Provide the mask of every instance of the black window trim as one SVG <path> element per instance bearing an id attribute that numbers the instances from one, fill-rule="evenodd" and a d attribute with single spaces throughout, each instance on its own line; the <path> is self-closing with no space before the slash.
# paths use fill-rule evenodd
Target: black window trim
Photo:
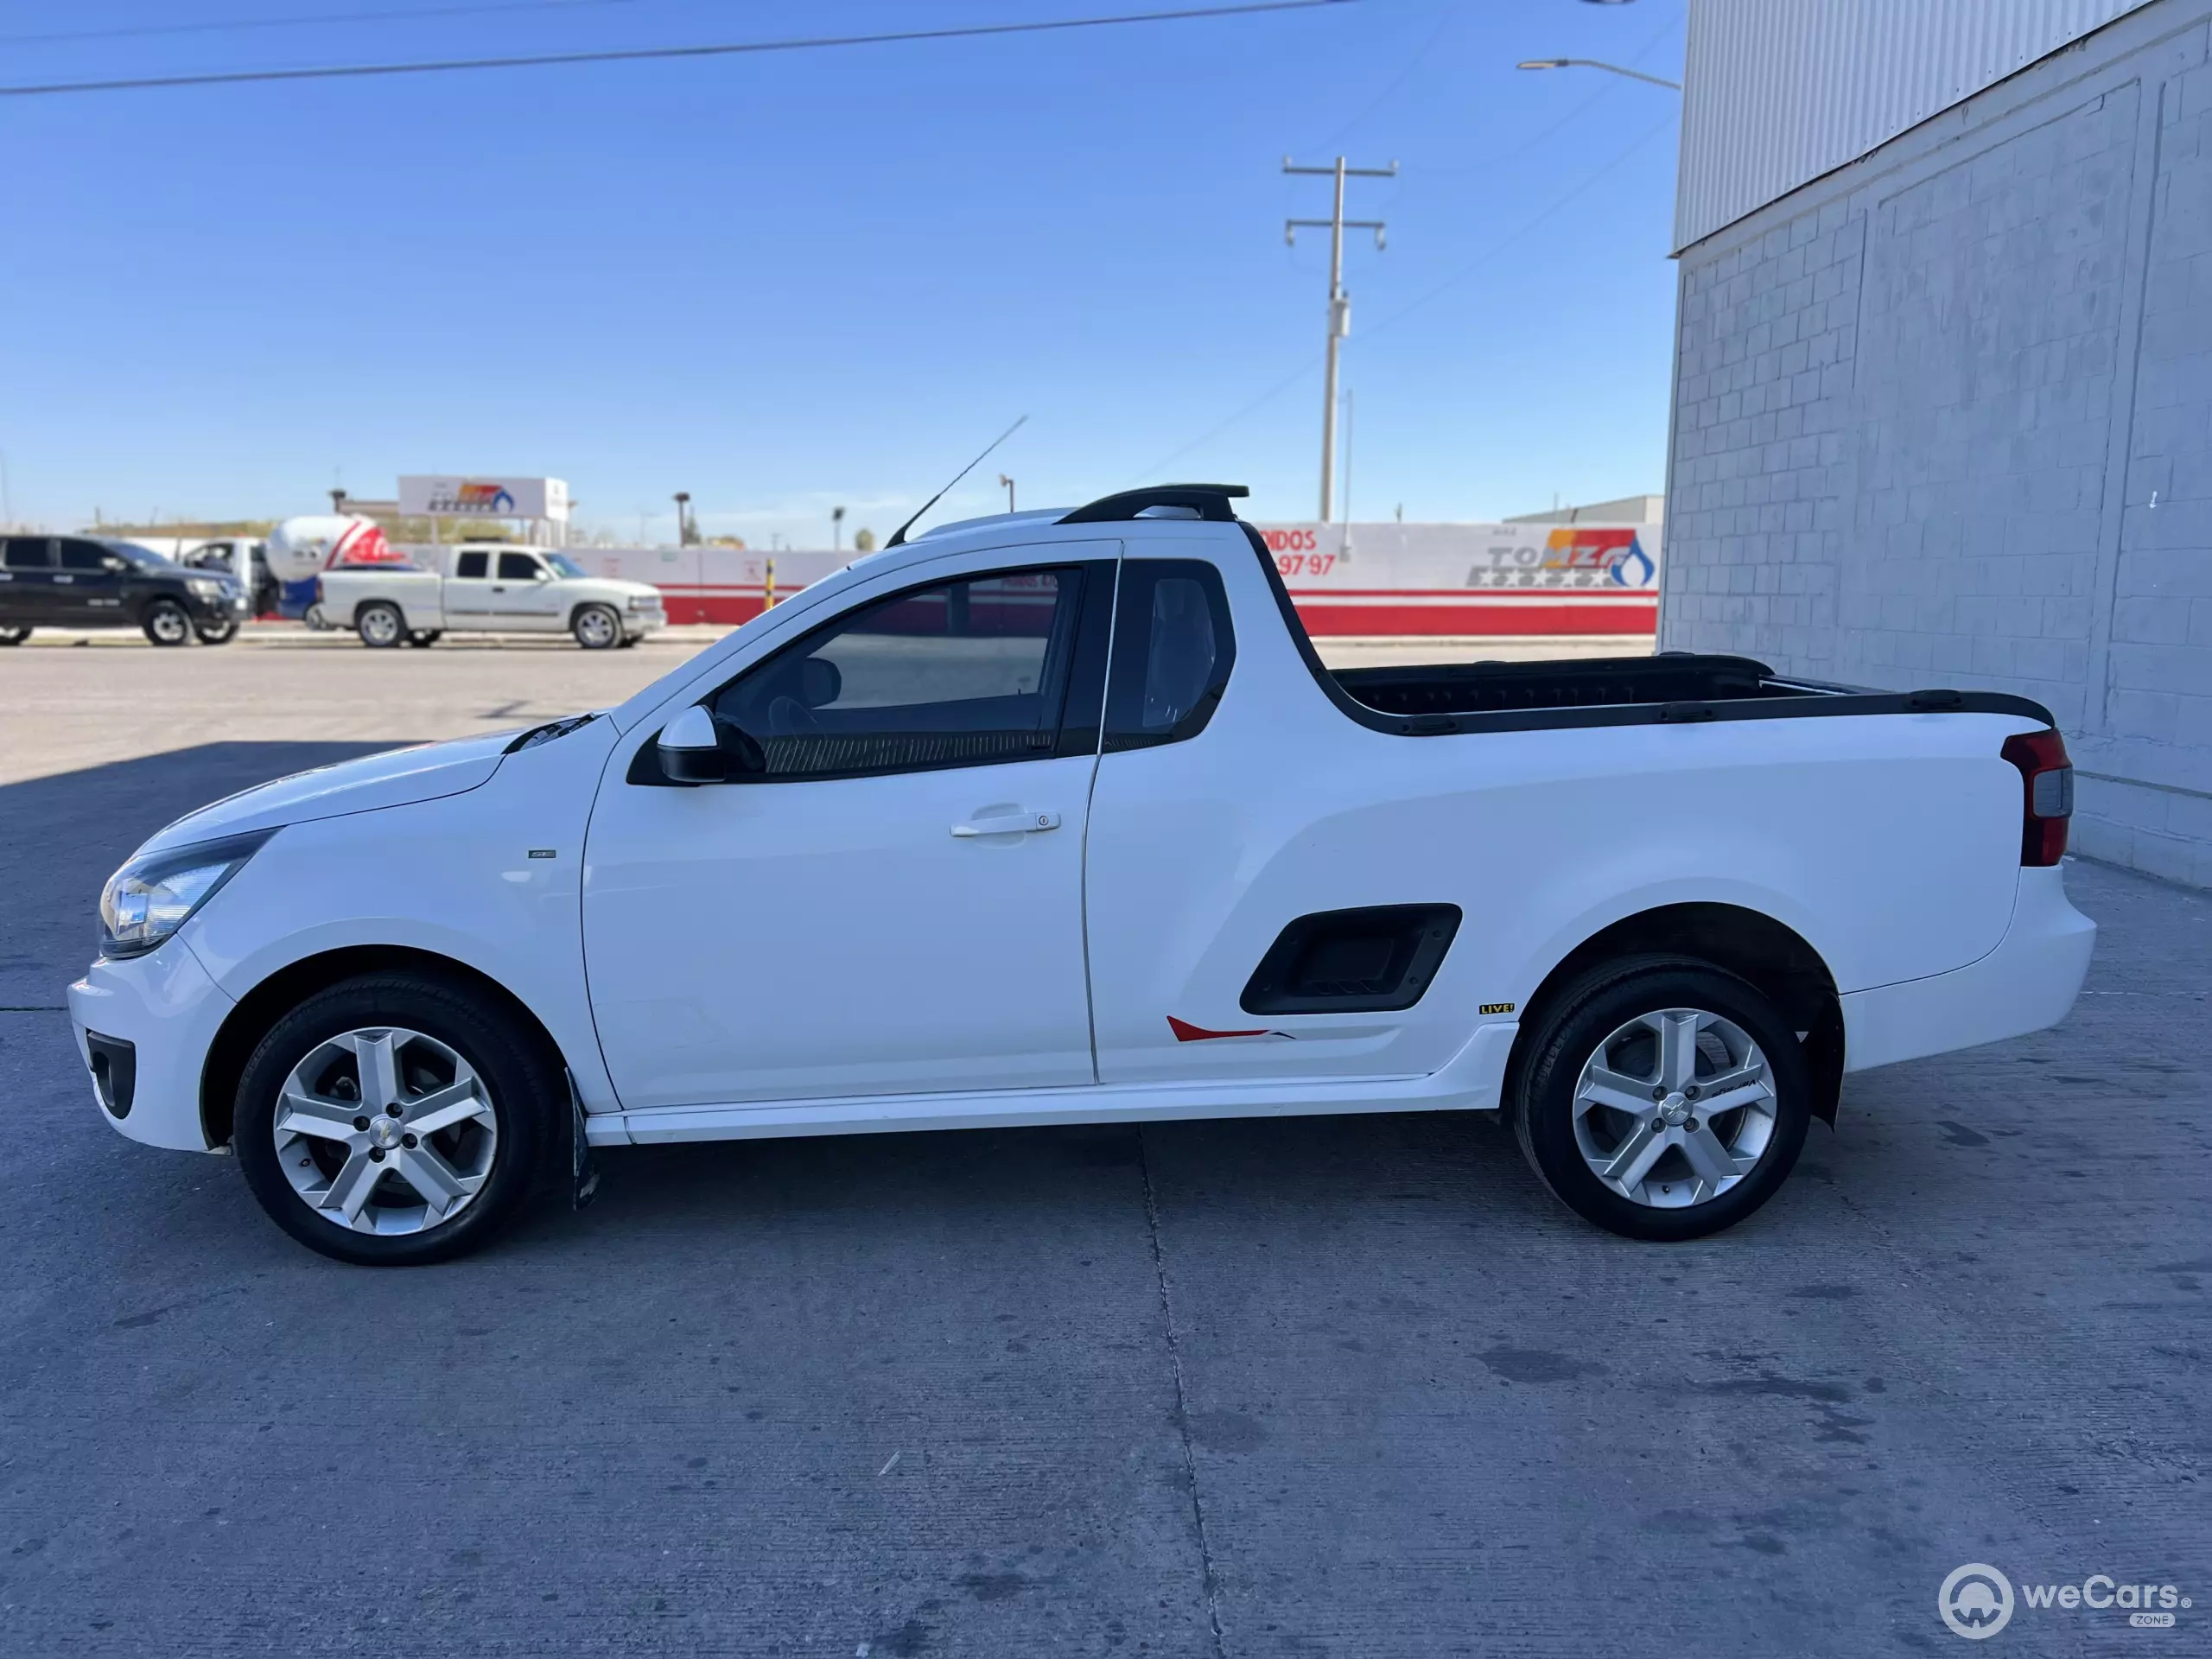
<path id="1" fill-rule="evenodd" d="M 1357 701 L 1323 664 L 1263 538 L 1253 524 L 1239 520 L 1295 648 L 1321 691 L 1348 719 L 1382 734 L 1420 737 L 1565 728 L 1689 723 L 1720 721 L 1929 713 L 1988 713 L 2025 718 L 2056 727 L 2050 710 L 2031 699 L 2008 693 L 1966 689 L 1896 692 L 1811 681 L 1778 674 L 1768 665 L 1739 657 L 1712 659 L 1755 669 L 1762 680 L 1789 695 L 1671 702 L 1596 705 L 1463 713 L 1390 715 Z"/>
<path id="2" fill-rule="evenodd" d="M 1119 558 L 1111 557 L 1043 562 L 939 575 L 854 604 L 773 648 L 696 700 L 693 706 L 709 707 L 738 681 L 839 628 L 858 613 L 956 583 L 1071 572 L 1077 575 L 1078 612 L 1057 723 L 1039 733 L 1052 739 L 1025 753 L 828 771 L 779 773 L 734 772 L 720 781 L 725 785 L 783 785 L 1003 766 L 1098 753 Z M 636 751 L 626 773 L 626 783 L 651 786 L 690 787 L 675 784 L 662 773 L 655 750 L 659 728 Z"/>

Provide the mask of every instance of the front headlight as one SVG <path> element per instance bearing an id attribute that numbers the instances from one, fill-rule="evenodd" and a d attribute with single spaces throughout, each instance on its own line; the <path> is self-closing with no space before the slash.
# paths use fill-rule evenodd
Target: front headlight
<path id="1" fill-rule="evenodd" d="M 218 598 L 224 594 L 226 584 L 218 578 L 194 576 L 188 579 L 187 586 L 193 594 L 202 598 Z"/>
<path id="2" fill-rule="evenodd" d="M 101 953 L 111 958 L 132 957 L 156 950 L 237 873 L 276 831 L 264 830 L 175 849 L 129 863 L 110 878 L 100 895 Z"/>

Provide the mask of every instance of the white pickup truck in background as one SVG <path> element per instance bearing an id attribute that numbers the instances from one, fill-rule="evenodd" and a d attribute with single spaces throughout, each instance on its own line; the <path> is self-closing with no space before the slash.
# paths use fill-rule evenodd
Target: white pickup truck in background
<path id="1" fill-rule="evenodd" d="M 550 1177 L 586 1192 L 588 1147 L 795 1135 L 1321 1113 L 1502 1109 L 1544 1182 L 1591 1222 L 1639 1239 L 1688 1239 L 1741 1221 L 1780 1187 L 1815 1117 L 1834 1123 L 1843 1074 L 2030 1033 L 2063 1017 L 2083 981 L 2095 928 L 2068 903 L 2062 871 L 2073 774 L 2048 710 L 2019 696 L 1974 690 L 1878 691 L 1789 679 L 1746 658 L 1694 655 L 1328 671 L 1314 653 L 1266 544 L 1231 512 L 1232 487 L 1180 486 L 953 526 L 855 560 L 611 709 L 534 728 L 365 758 L 234 795 L 162 830 L 102 894 L 103 953 L 68 999 L 101 1112 L 124 1135 L 171 1148 L 230 1148 L 271 1217 L 311 1248 L 363 1263 L 426 1262 L 469 1248 Z"/>
<path id="2" fill-rule="evenodd" d="M 369 565 L 329 569 L 319 577 L 321 614 L 333 626 L 351 627 L 368 646 L 427 645 L 448 631 L 569 634 L 586 650 L 628 646 L 665 624 L 664 608 L 658 588 L 636 581 L 593 576 L 557 549 L 463 544 L 442 550 L 443 572 L 415 565 Z"/>

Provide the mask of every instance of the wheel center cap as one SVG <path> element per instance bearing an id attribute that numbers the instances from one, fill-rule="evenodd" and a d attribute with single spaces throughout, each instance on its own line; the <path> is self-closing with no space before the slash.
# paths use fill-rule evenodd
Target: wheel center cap
<path id="1" fill-rule="evenodd" d="M 1681 1092 L 1669 1094 L 1657 1108 L 1656 1115 L 1661 1122 L 1669 1127 L 1679 1127 L 1689 1116 L 1690 1105 Z"/>
<path id="2" fill-rule="evenodd" d="M 373 1146 L 381 1150 L 389 1151 L 399 1145 L 403 1131 L 401 1122 L 389 1116 L 380 1115 L 372 1119 L 368 1131 L 369 1137 Z"/>

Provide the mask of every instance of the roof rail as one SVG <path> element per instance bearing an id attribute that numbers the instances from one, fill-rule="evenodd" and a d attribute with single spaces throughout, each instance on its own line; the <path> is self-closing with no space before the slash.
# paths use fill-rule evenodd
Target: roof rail
<path id="1" fill-rule="evenodd" d="M 1127 521 L 1136 518 L 1150 508 L 1168 506 L 1194 509 L 1201 519 L 1217 522 L 1234 522 L 1236 516 L 1230 499 L 1248 497 L 1250 490 L 1243 485 L 1188 484 L 1156 486 L 1115 493 L 1077 508 L 1057 521 L 1062 524 Z"/>

